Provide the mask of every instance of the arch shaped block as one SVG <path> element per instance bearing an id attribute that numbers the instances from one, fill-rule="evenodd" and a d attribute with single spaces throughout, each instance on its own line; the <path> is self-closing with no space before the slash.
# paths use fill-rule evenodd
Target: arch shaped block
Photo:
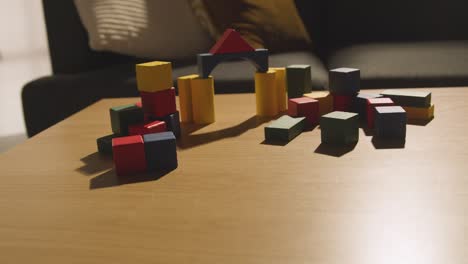
<path id="1" fill-rule="evenodd" d="M 198 54 L 197 57 L 198 74 L 200 78 L 208 78 L 210 74 L 216 66 L 222 62 L 231 60 L 236 59 L 242 59 L 250 61 L 256 68 L 258 72 L 266 73 L 268 70 L 269 65 L 268 60 L 268 49 L 257 49 L 254 51 L 249 52 L 229 53 L 218 54 L 206 53 Z"/>

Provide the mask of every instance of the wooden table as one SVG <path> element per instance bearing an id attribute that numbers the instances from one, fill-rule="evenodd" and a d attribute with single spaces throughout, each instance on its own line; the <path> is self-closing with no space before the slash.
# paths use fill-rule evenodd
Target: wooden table
<path id="1" fill-rule="evenodd" d="M 96 153 L 95 139 L 110 132 L 108 107 L 136 101 L 132 99 L 104 100 L 86 109 L 0 156 L 0 263 L 269 263 L 357 263 L 361 264 L 408 263 L 468 263 L 468 123 L 468 88 L 451 88 L 447 89 L 431 89 L 436 107 L 436 118 L 427 125 L 408 125 L 406 146 L 402 148 L 376 148 L 362 129 L 359 142 L 354 149 L 335 150 L 320 146 L 320 129 L 304 133 L 285 146 L 263 144 L 263 128 L 267 120 L 255 117 L 254 94 L 216 96 L 217 123 L 206 126 L 184 126 L 185 131 L 178 150 L 179 168 L 156 181 L 150 174 L 122 180 L 115 176 L 111 160 Z"/>

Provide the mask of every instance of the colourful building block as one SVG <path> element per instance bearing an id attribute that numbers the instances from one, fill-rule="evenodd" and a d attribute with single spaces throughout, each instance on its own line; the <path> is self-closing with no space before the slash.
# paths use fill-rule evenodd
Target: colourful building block
<path id="1" fill-rule="evenodd" d="M 288 98 L 297 98 L 302 97 L 304 93 L 310 93 L 312 89 L 311 73 L 311 69 L 310 65 L 291 65 L 286 68 L 286 76 L 287 84 Z"/>
<path id="2" fill-rule="evenodd" d="M 255 86 L 256 108 L 256 112 L 258 116 L 273 116 L 277 115 L 279 111 L 278 106 L 276 87 L 275 71 L 270 70 L 265 73 L 255 73 Z"/>
<path id="3" fill-rule="evenodd" d="M 118 106 L 110 108 L 110 114 L 111 124 L 112 130 L 114 134 L 119 134 L 123 136 L 128 135 L 128 129 L 129 125 L 141 123 L 144 119 L 144 115 L 142 109 L 138 107 L 133 104 L 129 105 Z"/>
<path id="4" fill-rule="evenodd" d="M 375 107 L 380 106 L 391 106 L 395 105 L 392 99 L 383 97 L 381 98 L 373 98 L 367 99 L 367 122 L 368 128 L 373 129 L 374 125 Z"/>
<path id="5" fill-rule="evenodd" d="M 112 139 L 119 137 L 121 136 L 117 134 L 111 134 L 97 139 L 97 144 L 98 152 L 102 154 L 111 155 L 112 155 Z"/>
<path id="6" fill-rule="evenodd" d="M 210 50 L 209 52 L 213 54 L 234 53 L 254 51 L 254 48 L 249 45 L 236 30 L 232 29 L 226 29 L 223 34 L 216 43 Z"/>
<path id="7" fill-rule="evenodd" d="M 246 60 L 250 62 L 254 65 L 258 72 L 267 72 L 269 63 L 268 62 L 268 49 L 256 49 L 253 51 L 244 52 L 236 53 L 226 53 L 218 54 L 206 53 L 198 54 L 197 57 L 198 74 L 200 78 L 208 78 L 210 74 L 215 67 L 222 62 L 237 59 L 242 59 Z"/>
<path id="8" fill-rule="evenodd" d="M 430 104 L 432 105 L 428 107 L 415 107 L 403 106 L 403 108 L 406 112 L 407 114 L 407 118 L 410 120 L 431 120 L 434 116 L 434 111 L 435 107 L 434 104 Z"/>
<path id="9" fill-rule="evenodd" d="M 168 89 L 173 86 L 172 73 L 172 67 L 170 62 L 156 61 L 151 62 L 143 63 L 136 65 L 136 77 L 138 90 L 141 92 L 148 92 L 150 93 Z"/>
<path id="10" fill-rule="evenodd" d="M 431 107 L 431 92 L 416 91 L 404 90 L 386 90 L 380 94 L 382 94 L 385 97 L 391 98 L 395 104 L 402 106 L 417 107 Z"/>
<path id="11" fill-rule="evenodd" d="M 351 112 L 353 104 L 354 98 L 355 96 L 346 95 L 342 95 L 332 94 L 333 100 L 333 107 L 334 111 L 338 111 Z"/>
<path id="12" fill-rule="evenodd" d="M 406 136 L 406 130 L 407 118 L 406 111 L 400 106 L 379 106 L 375 108 L 375 133 L 376 137 L 381 138 L 399 139 L 404 140 Z"/>
<path id="13" fill-rule="evenodd" d="M 149 116 L 157 118 L 165 116 L 176 112 L 176 105 L 175 88 L 171 88 L 169 89 L 163 90 L 156 92 L 140 92 L 141 97 L 142 101 L 143 111 Z"/>
<path id="14" fill-rule="evenodd" d="M 355 96 L 360 90 L 360 70 L 351 68 L 340 68 L 334 69 L 329 71 L 329 91 L 334 95 L 351 95 Z"/>
<path id="15" fill-rule="evenodd" d="M 172 132 L 164 132 L 160 133 L 148 134 L 143 135 L 144 149 L 146 156 L 147 165 L 148 171 L 169 170 L 175 169 L 178 165 L 176 149 L 176 138 Z"/>
<path id="16" fill-rule="evenodd" d="M 135 105 L 136 107 L 141 108 L 142 108 L 142 104 L 141 100 L 135 103 Z"/>
<path id="17" fill-rule="evenodd" d="M 305 118 L 303 117 L 294 118 L 286 115 L 283 116 L 267 125 L 264 130 L 265 136 L 265 140 L 269 142 L 289 142 L 300 134 L 304 129 L 305 122 Z"/>
<path id="18" fill-rule="evenodd" d="M 129 126 L 129 134 L 132 135 L 141 135 L 155 133 L 167 131 L 166 123 L 163 121 L 152 121 L 152 122 L 144 124 L 137 124 Z"/>
<path id="19" fill-rule="evenodd" d="M 276 75 L 275 76 L 276 84 L 275 88 L 276 87 L 278 106 L 278 111 L 281 112 L 287 110 L 287 100 L 286 77 L 286 69 L 283 67 L 275 67 L 269 69 L 275 71 Z"/>
<path id="20" fill-rule="evenodd" d="M 362 121 L 367 119 L 367 99 L 377 98 L 381 98 L 382 96 L 378 94 L 362 93 L 361 91 L 357 96 L 353 98 L 352 108 L 352 112 L 358 113 Z"/>
<path id="21" fill-rule="evenodd" d="M 358 114 L 354 113 L 338 111 L 334 111 L 321 117 L 320 121 L 321 135 L 321 142 L 325 144 L 338 145 L 350 145 L 356 143 L 359 139 L 359 119 Z"/>
<path id="22" fill-rule="evenodd" d="M 300 98 L 295 98 L 289 99 L 288 104 L 288 115 L 292 117 L 305 117 L 305 127 L 310 128 L 318 124 L 320 115 L 319 114 L 319 103 L 317 100 L 307 97 L 302 97 Z"/>
<path id="23" fill-rule="evenodd" d="M 182 122 L 186 122 L 190 123 L 193 122 L 192 101 L 191 81 L 194 79 L 198 78 L 198 74 L 194 74 L 190 75 L 184 76 L 178 78 L 177 83 L 179 99 L 179 101 L 180 117 Z"/>
<path id="24" fill-rule="evenodd" d="M 197 124 L 207 124 L 215 122 L 215 117 L 214 94 L 214 81 L 212 77 L 207 78 L 199 78 L 191 80 L 192 94 L 192 102 L 193 118 L 193 122 Z"/>
<path id="25" fill-rule="evenodd" d="M 141 135 L 132 136 L 120 137 L 112 139 L 113 156 L 116 174 L 120 176 L 129 175 L 146 171 L 147 166 L 145 152 L 145 148 L 143 140 Z"/>
<path id="26" fill-rule="evenodd" d="M 329 91 L 314 91 L 313 92 L 304 94 L 305 97 L 308 97 L 317 100 L 319 103 L 319 108 L 320 116 L 327 114 L 334 111 L 333 108 L 333 98 Z"/>
<path id="27" fill-rule="evenodd" d="M 160 119 L 161 120 L 165 122 L 167 129 L 167 131 L 169 131 L 173 132 L 176 138 L 179 138 L 181 134 L 181 129 L 180 122 L 179 113 L 178 111 L 174 113 L 166 116 Z"/>

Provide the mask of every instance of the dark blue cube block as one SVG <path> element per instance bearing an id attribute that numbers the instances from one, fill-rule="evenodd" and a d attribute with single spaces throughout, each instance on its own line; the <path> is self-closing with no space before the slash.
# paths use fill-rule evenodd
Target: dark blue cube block
<path id="1" fill-rule="evenodd" d="M 406 136 L 406 132 L 407 116 L 406 111 L 400 106 L 381 106 L 375 108 L 375 133 L 376 137 L 380 138 L 397 139 L 405 140 Z"/>
<path id="2" fill-rule="evenodd" d="M 353 96 L 357 94 L 360 90 L 360 70 L 351 68 L 340 68 L 334 69 L 329 71 L 329 90 L 332 94 L 337 95 L 349 95 Z"/>
<path id="3" fill-rule="evenodd" d="M 179 138 L 181 133 L 180 122 L 180 116 L 178 111 L 176 112 L 168 115 L 158 120 L 163 121 L 166 123 L 167 130 L 173 132 L 176 138 Z"/>
<path id="4" fill-rule="evenodd" d="M 143 139 L 145 147 L 145 151 L 148 171 L 171 170 L 177 168 L 178 164 L 177 160 L 176 145 L 176 140 L 175 136 L 173 132 L 163 132 L 161 133 L 156 133 L 143 135 Z"/>

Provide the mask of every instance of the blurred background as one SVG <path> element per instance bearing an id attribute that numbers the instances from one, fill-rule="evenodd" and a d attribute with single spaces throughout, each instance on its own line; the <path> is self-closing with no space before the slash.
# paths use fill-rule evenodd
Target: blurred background
<path id="1" fill-rule="evenodd" d="M 35 78 L 52 73 L 49 60 L 47 40 L 41 1 L 21 0 L 10 1 L 6 0 L 0 0 L 0 110 L 0 153 L 14 145 L 26 139 L 26 131 L 23 116 L 21 100 L 21 90 L 24 84 Z"/>

